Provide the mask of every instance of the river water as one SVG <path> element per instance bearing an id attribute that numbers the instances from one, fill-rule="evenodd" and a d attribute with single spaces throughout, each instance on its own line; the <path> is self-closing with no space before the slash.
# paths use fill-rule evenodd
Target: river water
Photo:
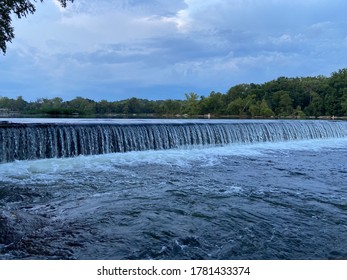
<path id="1" fill-rule="evenodd" d="M 263 143 L 234 143 L 218 147 L 208 146 L 183 147 L 175 149 L 151 151 L 138 151 L 100 155 L 18 161 L 0 164 L 0 259 L 347 259 L 347 138 L 331 138 Z"/>

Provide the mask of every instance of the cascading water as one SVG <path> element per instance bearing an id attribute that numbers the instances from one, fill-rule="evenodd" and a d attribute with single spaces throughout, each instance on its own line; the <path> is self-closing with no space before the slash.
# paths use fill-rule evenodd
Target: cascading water
<path id="1" fill-rule="evenodd" d="M 339 121 L 293 120 L 159 120 L 8 119 L 6 124 L 3 118 L 0 122 L 0 228 L 0 260 L 15 259 L 160 259 L 164 260 L 185 259 L 347 259 L 347 187 L 346 183 L 347 141 L 347 122 Z"/>
<path id="2" fill-rule="evenodd" d="M 234 143 L 274 142 L 291 140 L 325 138 L 338 138 L 347 136 L 347 122 L 319 121 L 299 121 L 227 122 L 218 123 L 214 122 L 150 123 L 121 124 L 113 123 L 92 123 L 88 124 L 64 123 L 47 124 L 39 123 L 24 124 L 12 123 L 0 123 L 0 162 L 10 162 L 16 160 L 26 160 L 48 158 L 72 157 L 79 155 L 90 155 L 132 151 L 170 149 L 185 146 L 208 145 L 222 145 Z"/>

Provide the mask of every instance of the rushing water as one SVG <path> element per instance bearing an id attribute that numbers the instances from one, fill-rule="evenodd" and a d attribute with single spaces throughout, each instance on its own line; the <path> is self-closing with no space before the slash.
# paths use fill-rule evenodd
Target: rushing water
<path id="1" fill-rule="evenodd" d="M 208 145 L 213 146 L 237 143 L 272 142 L 305 139 L 347 137 L 347 122 L 311 121 L 265 121 L 257 122 L 251 121 L 235 122 L 229 121 L 199 122 L 195 121 L 167 122 L 121 123 L 112 121 L 108 123 L 103 122 L 97 123 L 31 123 L 27 124 L 19 123 L 0 123 L 0 162 L 7 162 L 17 160 L 66 157 L 71 157 L 79 155 L 87 155 L 104 154 L 122 152 L 152 150 L 170 149 L 188 146 Z"/>
<path id="2" fill-rule="evenodd" d="M 335 136 L 316 139 L 307 139 L 300 137 L 265 142 L 247 141 L 214 145 L 180 146 L 173 149 L 141 151 L 84 156 L 17 161 L 0 164 L 0 259 L 336 259 L 347 258 L 347 138 Z M 343 123 L 340 133 L 344 133 L 345 124 Z"/>

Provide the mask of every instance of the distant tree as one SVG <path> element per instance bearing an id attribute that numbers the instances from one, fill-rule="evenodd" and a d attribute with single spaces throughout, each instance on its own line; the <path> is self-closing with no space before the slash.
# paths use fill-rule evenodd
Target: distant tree
<path id="1" fill-rule="evenodd" d="M 54 115 L 60 115 L 69 114 L 71 113 L 69 109 L 67 107 L 65 102 L 63 102 L 63 99 L 59 97 L 56 97 L 52 99 L 45 99 L 47 98 L 40 99 L 38 100 L 39 106 L 35 109 L 40 113 Z M 31 107 L 29 111 L 31 111 L 34 109 L 33 106 L 28 106 Z"/>
<path id="2" fill-rule="evenodd" d="M 342 113 L 343 115 L 347 115 L 347 89 L 346 89 L 344 94 L 343 95 L 341 99 L 341 103 Z"/>
<path id="3" fill-rule="evenodd" d="M 28 103 L 24 100 L 22 96 L 18 96 L 16 100 L 14 102 L 14 106 L 15 106 L 14 110 L 17 111 L 21 112 L 24 111 Z"/>
<path id="4" fill-rule="evenodd" d="M 0 0 L 0 49 L 4 55 L 6 53 L 7 43 L 12 42 L 15 36 L 14 32 L 14 28 L 12 24 L 12 16 L 15 15 L 19 18 L 25 17 L 29 14 L 33 14 L 36 10 L 36 8 L 33 2 L 37 2 L 37 0 Z M 75 0 L 58 0 L 64 8 L 68 2 L 72 2 Z M 43 2 L 43 0 L 38 1 Z"/>
<path id="5" fill-rule="evenodd" d="M 336 116 L 340 115 L 341 111 L 341 103 L 336 92 L 332 92 L 334 93 L 326 94 L 324 100 L 325 114 L 328 115 L 332 116 Z"/>
<path id="6" fill-rule="evenodd" d="M 199 104 L 198 95 L 195 93 L 192 92 L 188 94 L 187 92 L 185 95 L 186 98 L 185 103 L 185 107 L 184 111 L 190 115 L 197 115 L 199 112 Z"/>
<path id="7" fill-rule="evenodd" d="M 282 96 L 281 94 L 279 105 L 279 112 L 284 115 L 290 115 L 292 113 L 293 109 L 292 104 L 293 104 L 293 100 L 290 98 L 289 94 L 283 94 Z"/>
<path id="8" fill-rule="evenodd" d="M 306 116 L 304 112 L 302 111 L 301 106 L 298 105 L 294 111 L 293 114 L 296 118 L 302 118 Z"/>
<path id="9" fill-rule="evenodd" d="M 125 114 L 137 114 L 141 113 L 141 111 L 140 100 L 134 97 L 127 100 L 126 103 L 124 111 Z"/>
<path id="10" fill-rule="evenodd" d="M 309 106 L 306 107 L 304 111 L 307 116 L 313 116 L 317 117 L 323 115 L 323 100 L 316 92 L 312 92 L 310 95 L 311 99 Z"/>
<path id="11" fill-rule="evenodd" d="M 68 102 L 67 103 L 68 108 L 70 109 L 72 113 L 76 113 L 84 115 L 90 115 L 95 113 L 96 107 L 96 102 L 92 100 L 83 98 L 81 97 L 76 97 L 76 98 Z"/>
<path id="12" fill-rule="evenodd" d="M 241 98 L 247 94 L 250 87 L 248 84 L 239 84 L 229 89 L 227 93 L 227 102 L 230 103 L 230 102 L 235 100 L 239 98 Z"/>
<path id="13" fill-rule="evenodd" d="M 260 108 L 259 115 L 263 117 L 269 117 L 274 116 L 274 113 L 269 106 L 265 100 L 263 99 L 260 104 L 259 107 Z"/>
<path id="14" fill-rule="evenodd" d="M 256 96 L 253 94 L 248 94 L 248 95 L 241 97 L 239 97 L 235 100 L 230 102 L 227 107 L 227 113 L 231 115 L 235 115 L 244 116 L 251 115 L 253 116 L 258 115 L 258 108 L 256 108 L 256 104 L 257 104 L 256 100 Z"/>
<path id="15" fill-rule="evenodd" d="M 341 69 L 337 72 L 334 72 L 329 80 L 330 85 L 334 88 L 335 88 L 337 92 L 339 92 L 344 89 L 347 88 L 347 68 L 343 69 Z"/>
<path id="16" fill-rule="evenodd" d="M 203 114 L 207 114 L 211 113 L 212 114 L 219 115 L 225 113 L 227 105 L 226 100 L 226 96 L 219 92 L 214 92 L 213 90 L 207 98 L 201 98 L 200 105 L 200 113 Z"/>
<path id="17" fill-rule="evenodd" d="M 273 108 L 274 112 L 278 115 L 287 116 L 291 114 L 293 110 L 292 104 L 293 102 L 289 94 L 289 92 L 282 90 L 275 92 L 272 96 L 272 100 Z"/>
<path id="18" fill-rule="evenodd" d="M 12 110 L 13 99 L 7 98 L 9 97 L 0 97 L 0 109 L 10 109 Z"/>
<path id="19" fill-rule="evenodd" d="M 182 102 L 178 100 L 175 100 L 169 99 L 162 102 L 161 103 L 161 113 L 164 114 L 170 115 L 179 114 L 181 113 Z"/>
<path id="20" fill-rule="evenodd" d="M 234 86 L 225 94 L 212 91 L 208 97 L 200 96 L 193 92 L 185 94 L 185 100 L 160 100 L 152 101 L 145 99 L 132 98 L 124 100 L 110 102 L 104 99 L 98 102 L 80 97 L 65 102 L 59 97 L 51 99 L 41 98 L 34 102 L 27 102 L 20 96 L 15 99 L 0 96 L 0 110 L 5 111 L 15 111 L 20 113 L 39 114 L 81 114 L 85 115 L 100 114 L 155 114 L 159 116 L 182 114 L 197 115 L 210 113 L 217 116 L 226 114 L 243 117 L 272 117 L 277 116 L 289 117 L 322 116 L 327 115 L 340 117 L 347 116 L 347 69 L 342 69 L 328 77 L 287 78 L 283 77 L 263 84 L 243 84 Z"/>
<path id="21" fill-rule="evenodd" d="M 244 100 L 240 97 L 238 97 L 238 98 L 230 102 L 227 107 L 227 114 L 237 116 L 241 116 L 243 112 L 243 109 L 245 104 Z"/>
<path id="22" fill-rule="evenodd" d="M 102 100 L 96 104 L 96 113 L 99 114 L 105 114 L 110 113 L 112 109 L 111 108 L 111 104 L 106 100 Z"/>

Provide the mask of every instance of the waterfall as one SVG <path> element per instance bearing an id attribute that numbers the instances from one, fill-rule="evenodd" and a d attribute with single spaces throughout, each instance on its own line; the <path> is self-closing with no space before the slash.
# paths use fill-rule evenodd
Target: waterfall
<path id="1" fill-rule="evenodd" d="M 81 155 L 90 155 L 134 151 L 168 149 L 190 146 L 203 145 L 221 145 L 237 143 L 272 142 L 306 139 L 333 138 L 347 137 L 347 122 L 327 121 L 253 121 L 225 122 L 195 122 L 131 123 L 127 124 L 121 123 L 92 123 L 88 124 L 82 123 L 43 123 L 21 124 L 4 122 L 0 124 L 0 162 L 8 162 L 16 160 L 29 160 L 47 158 L 71 157 Z"/>

